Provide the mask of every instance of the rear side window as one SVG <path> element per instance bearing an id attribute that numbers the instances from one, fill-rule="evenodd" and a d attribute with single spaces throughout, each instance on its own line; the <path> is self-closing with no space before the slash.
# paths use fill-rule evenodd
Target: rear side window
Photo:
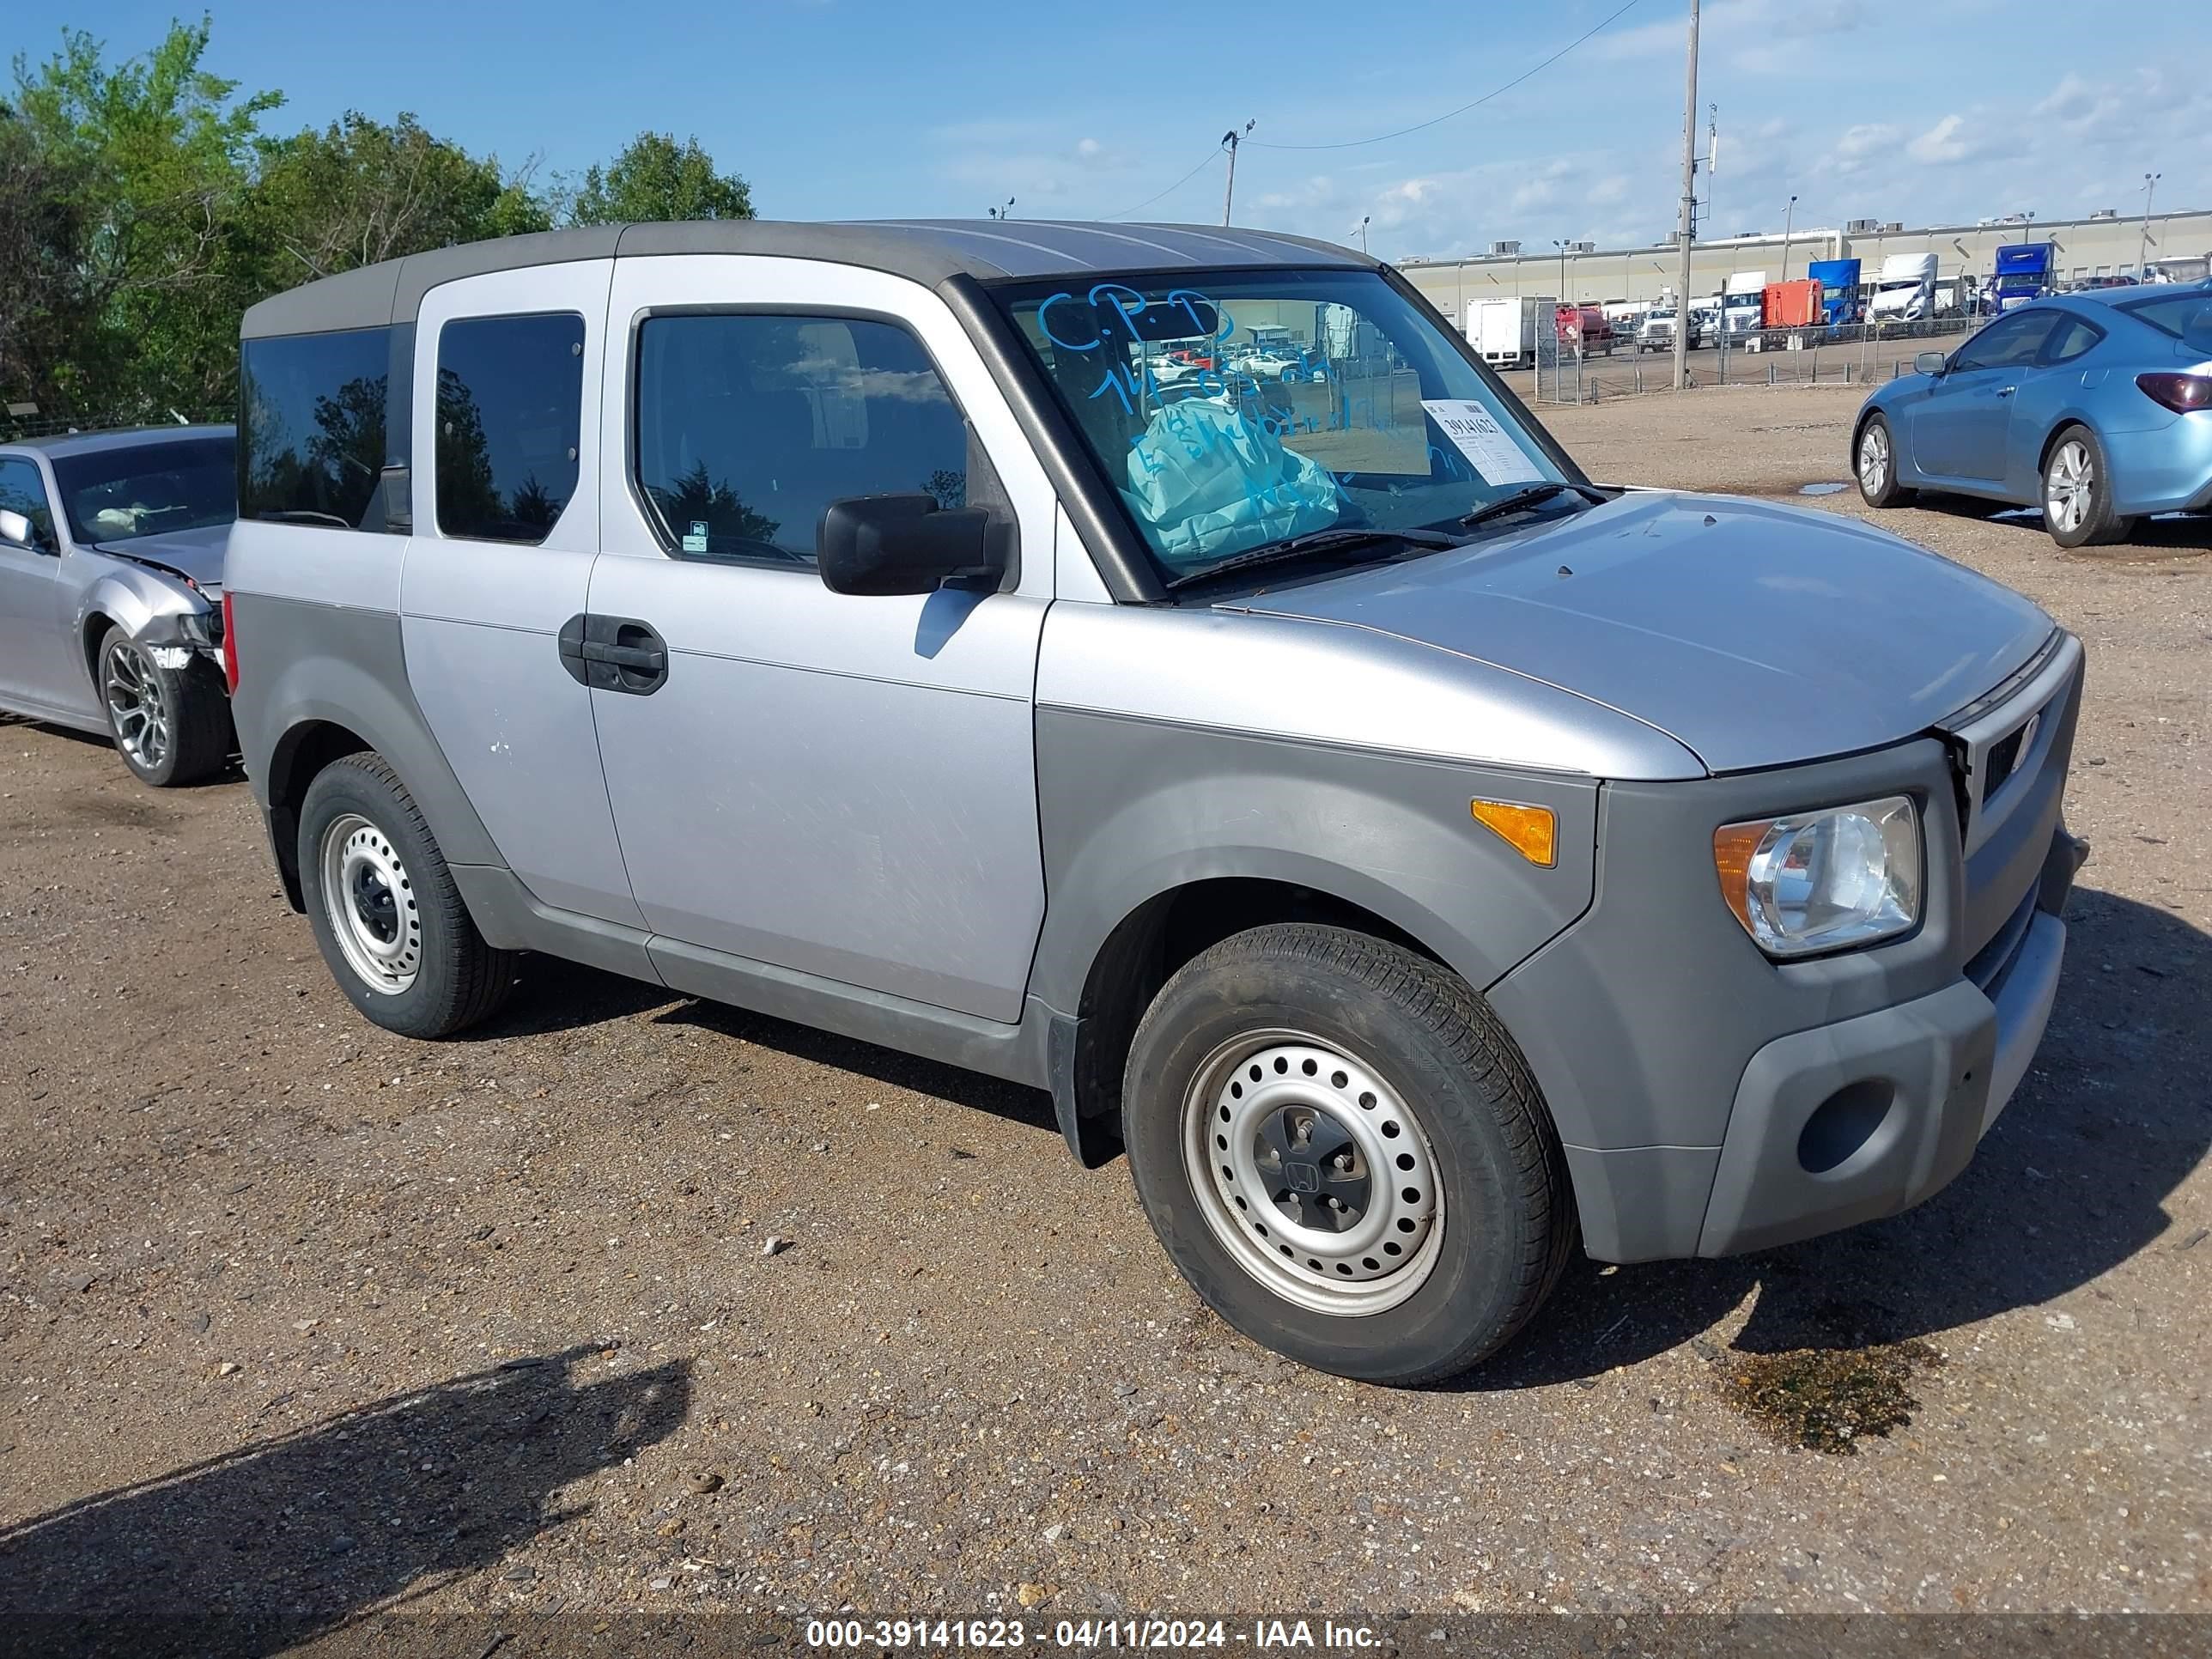
<path id="1" fill-rule="evenodd" d="M 2068 362 L 2083 355 L 2104 337 L 2103 331 L 2084 319 L 2069 317 L 2056 327 L 2045 358 L 2046 364 L 2055 365 Z"/>
<path id="2" fill-rule="evenodd" d="M 2212 351 L 2212 296 L 2199 288 L 2184 293 L 2134 302 L 2120 307 L 2128 313 L 2175 338 L 2185 341 L 2194 349 Z"/>
<path id="3" fill-rule="evenodd" d="M 391 339 L 389 328 L 248 339 L 242 343 L 238 493 L 240 517 L 344 529 L 365 529 L 386 457 L 386 399 Z"/>
<path id="4" fill-rule="evenodd" d="M 537 544 L 544 540 L 574 492 L 578 477 L 585 321 L 579 313 L 556 313 L 454 320 L 445 325 L 439 334 L 435 486 L 437 525 L 445 536 Z"/>
<path id="5" fill-rule="evenodd" d="M 830 502 L 853 495 L 927 492 L 945 509 L 966 504 L 968 449 L 966 421 L 920 342 L 902 326 L 875 319 L 815 316 L 705 313 L 648 317 L 640 329 L 635 412 L 637 483 L 666 545 L 684 557 L 814 564 L 818 525 Z"/>

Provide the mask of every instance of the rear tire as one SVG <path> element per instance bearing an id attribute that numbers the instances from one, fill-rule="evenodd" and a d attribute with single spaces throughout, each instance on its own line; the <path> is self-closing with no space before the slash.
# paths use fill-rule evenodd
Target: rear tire
<path id="1" fill-rule="evenodd" d="M 2124 539 L 2132 527 L 2132 520 L 2115 514 L 2110 472 L 2100 442 L 2088 426 L 2075 424 L 2063 428 L 2052 445 L 2043 470 L 2042 501 L 2046 529 L 2056 544 L 2064 549 L 2106 544 Z"/>
<path id="2" fill-rule="evenodd" d="M 489 946 L 478 933 L 425 821 L 401 781 L 380 756 L 367 751 L 337 759 L 317 775 L 308 787 L 299 819 L 298 865 L 307 915 L 325 963 L 350 1000 L 372 1023 L 404 1036 L 432 1040 L 453 1035 L 486 1018 L 507 998 L 514 975 L 514 954 Z"/>
<path id="3" fill-rule="evenodd" d="M 1577 1235 L 1562 1151 L 1526 1063 L 1486 1003 L 1456 975 L 1408 950 L 1339 927 L 1279 923 L 1232 936 L 1193 959 L 1170 979 L 1143 1018 L 1132 1044 L 1124 1090 L 1124 1135 L 1140 1201 L 1170 1259 L 1210 1307 L 1252 1340 L 1317 1370 L 1389 1385 L 1431 1383 L 1468 1370 L 1505 1345 L 1549 1295 Z"/>
<path id="4" fill-rule="evenodd" d="M 1863 501 L 1875 508 L 1887 508 L 1908 504 L 1917 493 L 1899 484 L 1897 453 L 1893 435 L 1886 417 L 1879 412 L 1868 419 L 1860 430 L 1854 449 L 1854 470 Z"/>
<path id="5" fill-rule="evenodd" d="M 98 689 L 111 737 L 128 769 L 141 781 L 155 787 L 174 787 L 198 782 L 222 770 L 233 751 L 234 739 L 228 702 L 215 666 L 194 653 L 181 668 L 165 668 L 154 659 L 152 648 L 134 641 L 119 628 L 111 628 L 101 641 L 98 659 Z"/>

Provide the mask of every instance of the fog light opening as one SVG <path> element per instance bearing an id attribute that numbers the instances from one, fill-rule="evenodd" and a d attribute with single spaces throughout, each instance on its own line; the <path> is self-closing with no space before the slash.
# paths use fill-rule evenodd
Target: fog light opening
<path id="1" fill-rule="evenodd" d="M 1838 1090 L 1820 1105 L 1808 1119 L 1801 1133 L 1797 1153 L 1801 1165 L 1808 1174 L 1821 1175 L 1832 1171 L 1854 1157 L 1873 1139 L 1890 1114 L 1895 1101 L 1895 1085 L 1885 1079 L 1866 1078 Z"/>

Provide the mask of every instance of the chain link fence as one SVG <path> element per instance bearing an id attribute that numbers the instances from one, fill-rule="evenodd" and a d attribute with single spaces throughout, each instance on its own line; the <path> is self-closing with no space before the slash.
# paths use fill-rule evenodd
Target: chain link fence
<path id="1" fill-rule="evenodd" d="M 0 409 L 0 443 L 69 434 L 143 427 L 210 423 L 227 424 L 235 420 L 235 409 L 227 406 L 218 410 L 190 411 L 170 409 L 114 411 L 89 415 L 50 412 L 32 404 L 13 404 Z"/>
<path id="2" fill-rule="evenodd" d="M 1984 317 L 1954 316 L 1908 322 L 1752 331 L 1721 337 L 1688 353 L 1688 387 L 1755 385 L 1870 386 L 1911 371 L 1912 360 L 1923 349 L 1950 350 L 1988 320 Z M 1539 404 L 1577 404 L 1672 389 L 1672 351 L 1644 352 L 1630 339 L 1617 343 L 1611 353 L 1554 349 L 1534 368 L 1505 376 L 1523 399 Z"/>

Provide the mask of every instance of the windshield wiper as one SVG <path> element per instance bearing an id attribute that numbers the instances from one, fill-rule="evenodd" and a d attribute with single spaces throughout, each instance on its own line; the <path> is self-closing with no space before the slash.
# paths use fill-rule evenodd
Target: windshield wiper
<path id="1" fill-rule="evenodd" d="M 1594 503 L 1602 503 L 1611 498 L 1595 486 L 1563 482 L 1547 482 L 1525 487 L 1476 508 L 1456 520 L 1461 528 L 1471 528 L 1508 514 L 1527 509 L 1571 490 L 1581 494 Z"/>
<path id="2" fill-rule="evenodd" d="M 1415 529 L 1389 530 L 1376 527 L 1335 526 L 1305 533 L 1229 556 L 1212 564 L 1167 580 L 1164 586 L 1172 592 L 1224 574 L 1261 566 L 1292 562 L 1316 555 L 1382 545 L 1416 547 L 1439 550 L 1461 545 L 1458 538 L 1437 532 Z"/>

